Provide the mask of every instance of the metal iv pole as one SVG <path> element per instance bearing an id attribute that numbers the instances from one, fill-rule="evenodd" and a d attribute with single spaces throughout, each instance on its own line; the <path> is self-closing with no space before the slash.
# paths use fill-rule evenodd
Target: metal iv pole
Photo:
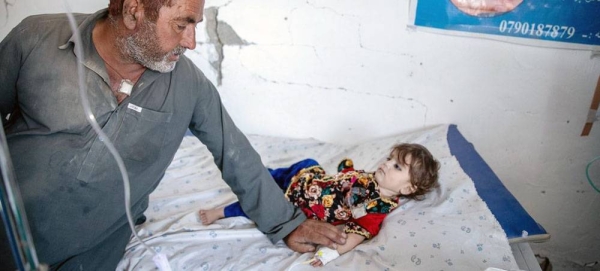
<path id="1" fill-rule="evenodd" d="M 7 144 L 4 128 L 0 128 L 0 167 L 2 179 L 2 185 L 0 185 L 0 210 L 9 242 L 15 264 L 18 270 L 37 270 L 42 271 L 49 270 L 47 266 L 39 263 L 30 230 L 20 192 L 16 182 L 15 175 Z"/>

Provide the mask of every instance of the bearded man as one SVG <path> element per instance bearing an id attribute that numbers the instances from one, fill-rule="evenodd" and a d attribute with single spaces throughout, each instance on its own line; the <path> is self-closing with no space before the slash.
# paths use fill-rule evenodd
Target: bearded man
<path id="1" fill-rule="evenodd" d="M 285 200 L 262 164 L 259 156 L 228 115 L 214 86 L 190 60 L 183 55 L 185 49 L 195 49 L 195 27 L 203 18 L 204 0 L 111 0 L 108 8 L 92 14 L 76 14 L 75 18 L 81 37 L 82 56 L 73 49 L 77 42 L 64 14 L 30 16 L 17 25 L 0 44 L 0 110 L 12 160 L 40 262 L 49 264 L 52 270 L 114 270 L 122 256 L 131 235 L 123 205 L 123 185 L 117 163 L 88 123 L 82 108 L 78 87 L 77 63 L 82 59 L 85 67 L 83 75 L 91 108 L 97 121 L 123 158 L 131 184 L 131 210 L 136 223 L 143 223 L 149 195 L 157 186 L 188 129 L 210 150 L 223 178 L 238 197 L 244 210 L 273 243 L 283 239 L 291 249 L 300 252 L 314 251 L 316 245 L 334 246 L 345 242 L 345 235 L 329 224 L 306 219 L 303 213 Z M 2 242 L 3 269 L 14 270 L 7 262 L 10 258 L 6 242 Z"/>

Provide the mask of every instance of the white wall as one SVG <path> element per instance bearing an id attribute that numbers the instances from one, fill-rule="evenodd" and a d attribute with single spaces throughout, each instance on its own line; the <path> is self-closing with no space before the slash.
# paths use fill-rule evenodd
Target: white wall
<path id="1" fill-rule="evenodd" d="M 534 246 L 534 251 L 559 259 L 583 263 L 600 260 L 600 237 L 598 233 L 600 197 L 587 182 L 584 169 L 589 161 L 600 154 L 600 123 L 596 123 L 589 137 L 580 137 L 600 71 L 600 58 L 592 58 L 589 51 L 564 50 L 532 47 L 488 40 L 435 34 L 407 29 L 409 2 L 400 0 L 381 0 L 377 1 L 341 0 L 318 1 L 312 0 L 207 0 L 206 8 L 215 14 L 198 27 L 198 46 L 195 51 L 187 53 L 216 84 L 231 115 L 244 132 L 292 137 L 311 137 L 334 142 L 357 142 L 439 124 L 454 123 L 473 144 L 525 208 L 552 236 L 550 241 Z M 61 1 L 14 0 L 9 6 L 0 7 L 0 38 L 27 14 L 63 11 Z M 74 11 L 89 12 L 107 6 L 108 0 L 70 1 Z M 207 34 L 216 28 L 213 16 L 217 17 L 222 46 L 217 43 L 215 34 Z M 592 166 L 593 177 L 600 186 L 600 162 Z M 219 52 L 221 47 L 223 59 L 219 66 Z"/>

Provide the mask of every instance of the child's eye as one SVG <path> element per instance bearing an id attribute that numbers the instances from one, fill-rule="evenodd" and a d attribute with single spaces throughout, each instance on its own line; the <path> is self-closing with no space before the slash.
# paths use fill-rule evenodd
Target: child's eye
<path id="1" fill-rule="evenodd" d="M 401 165 L 395 164 L 394 163 L 394 168 L 401 171 L 402 170 L 400 166 Z"/>
<path id="2" fill-rule="evenodd" d="M 391 157 L 387 157 L 386 160 L 386 161 L 390 161 L 391 159 Z"/>

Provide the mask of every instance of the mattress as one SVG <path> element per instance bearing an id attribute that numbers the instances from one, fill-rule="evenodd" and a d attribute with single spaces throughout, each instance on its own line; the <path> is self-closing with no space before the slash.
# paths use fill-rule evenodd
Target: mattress
<path id="1" fill-rule="evenodd" d="M 329 172 L 335 172 L 337 163 L 346 157 L 354 160 L 355 168 L 372 171 L 386 158 L 392 145 L 403 142 L 419 143 L 427 147 L 440 162 L 440 187 L 431 192 L 424 201 L 407 201 L 386 217 L 379 234 L 325 266 L 327 270 L 483 270 L 490 268 L 517 270 L 517 265 L 509 244 L 509 239 L 522 238 L 524 230 L 528 232 L 528 238 L 547 235 L 543 229 L 528 215 L 466 139 L 460 133 L 455 125 L 441 125 L 352 145 L 342 145 L 311 139 L 283 138 L 249 134 L 248 139 L 260 155 L 265 166 L 274 168 L 287 166 L 304 158 L 314 158 Z M 193 136 L 186 136 L 167 171 L 162 182 L 150 196 L 150 203 L 146 213 L 147 221 L 137 227 L 138 234 L 146 244 L 156 251 L 166 255 L 173 270 L 313 270 L 306 262 L 314 256 L 310 253 L 298 253 L 291 250 L 281 241 L 273 245 L 251 220 L 241 217 L 222 219 L 209 226 L 201 225 L 198 210 L 225 206 L 237 199 L 223 180 L 206 147 Z M 142 270 L 155 269 L 151 252 L 145 249 L 138 240 L 132 238 L 116 270 Z"/>

